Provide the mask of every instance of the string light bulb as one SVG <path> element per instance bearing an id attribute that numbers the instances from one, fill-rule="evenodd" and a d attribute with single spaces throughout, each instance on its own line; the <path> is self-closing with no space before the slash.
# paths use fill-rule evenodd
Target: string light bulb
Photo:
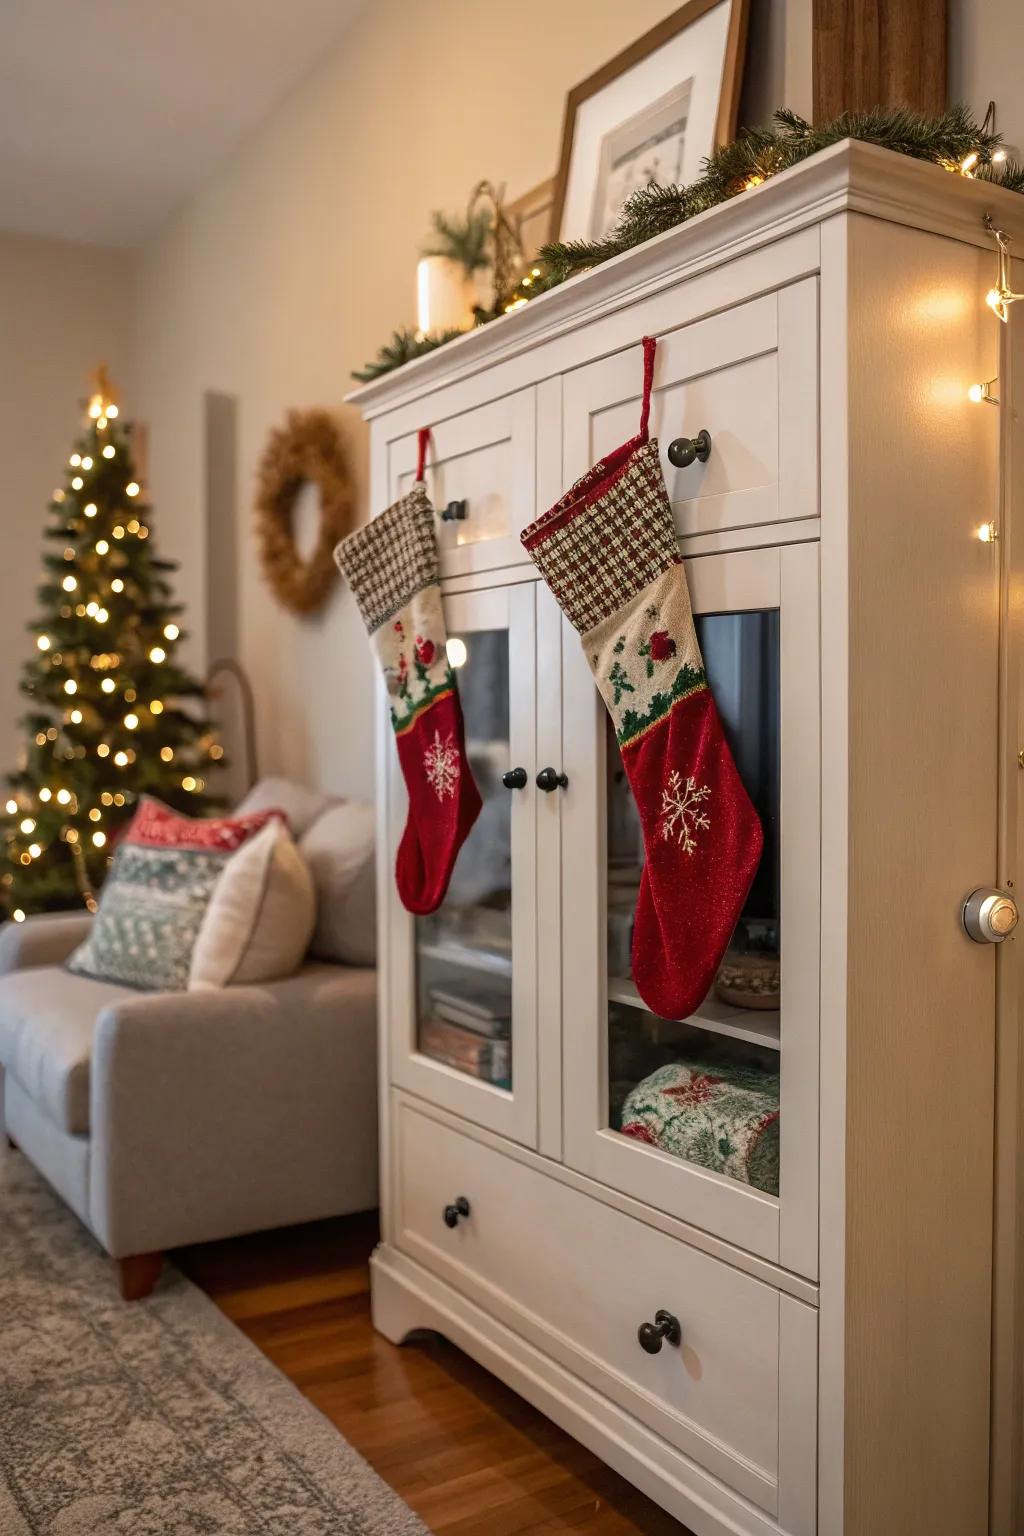
<path id="1" fill-rule="evenodd" d="M 49 787 L 45 786 L 39 789 L 38 796 L 39 800 L 44 803 L 48 803 L 52 797 L 52 792 Z"/>
<path id="2" fill-rule="evenodd" d="M 998 536 L 995 524 L 991 522 L 987 522 L 980 525 L 977 530 L 976 536 L 979 541 L 986 544 L 995 542 Z"/>
<path id="3" fill-rule="evenodd" d="M 120 578 L 114 578 L 111 582 L 111 590 L 118 594 L 122 593 L 124 589 L 124 581 Z"/>
<path id="4" fill-rule="evenodd" d="M 168 623 L 163 630 L 164 637 L 170 641 L 176 640 L 179 636 L 180 631 L 177 625 L 173 623 Z"/>
<path id="5" fill-rule="evenodd" d="M 967 391 L 968 399 L 973 403 L 986 403 L 998 405 L 998 399 L 991 391 L 997 379 L 993 378 L 989 380 L 976 382 L 970 385 Z"/>
<path id="6" fill-rule="evenodd" d="M 36 824 L 33 818 L 27 817 L 20 822 L 20 831 L 26 835 L 30 834 L 35 830 Z"/>
<path id="7" fill-rule="evenodd" d="M 72 798 L 71 792 L 65 788 L 60 788 L 56 794 L 56 798 L 59 804 L 64 805 L 69 804 Z"/>
<path id="8" fill-rule="evenodd" d="M 102 456 L 107 459 L 110 459 L 114 457 L 116 451 L 114 445 L 110 444 L 106 444 L 102 450 Z"/>
<path id="9" fill-rule="evenodd" d="M 105 539 L 100 539 L 95 546 L 95 551 L 97 555 L 102 556 L 106 555 L 109 551 L 110 545 Z"/>
<path id="10" fill-rule="evenodd" d="M 114 402 L 108 402 L 106 409 L 107 416 L 111 419 L 117 419 L 119 412 L 119 408 Z"/>
<path id="11" fill-rule="evenodd" d="M 103 831 L 97 830 L 92 833 L 92 842 L 98 849 L 105 845 L 107 840 L 106 835 Z"/>
<path id="12" fill-rule="evenodd" d="M 26 921 L 26 914 L 22 908 L 15 908 L 11 914 L 13 922 L 20 923 Z"/>
<path id="13" fill-rule="evenodd" d="M 71 482 L 72 489 L 79 490 L 83 487 L 84 482 L 81 476 L 74 476 Z"/>
<path id="14" fill-rule="evenodd" d="M 158 645 L 152 647 L 149 653 L 149 660 L 155 664 L 162 664 L 166 659 L 166 654 L 163 648 Z"/>
<path id="15" fill-rule="evenodd" d="M 134 713 L 129 713 L 124 718 L 123 723 L 126 729 L 133 730 L 137 728 L 139 723 L 139 717 Z"/>
<path id="16" fill-rule="evenodd" d="M 111 693 L 115 691 L 116 685 L 112 678 L 106 677 L 101 682 L 101 690 L 105 693 Z"/>
<path id="17" fill-rule="evenodd" d="M 39 650 L 44 652 L 49 650 L 51 646 L 51 641 L 49 636 L 42 634 L 37 637 L 37 646 Z"/>
<path id="18" fill-rule="evenodd" d="M 77 580 L 74 576 L 69 574 L 62 580 L 62 587 L 64 591 L 71 592 L 77 589 L 78 584 Z"/>
<path id="19" fill-rule="evenodd" d="M 985 294 L 985 302 L 1001 322 L 1007 323 L 1009 306 L 1024 298 L 1024 294 L 1015 292 L 1011 285 L 1011 262 L 1010 253 L 1011 237 L 1004 231 L 995 227 L 990 215 L 986 212 L 984 219 L 986 227 L 997 243 L 998 251 L 998 268 L 996 284 Z"/>
<path id="20" fill-rule="evenodd" d="M 73 724 L 80 724 L 84 718 L 81 710 L 76 708 L 71 711 L 69 715 L 69 721 Z"/>
<path id="21" fill-rule="evenodd" d="M 17 801 L 12 798 L 9 798 L 6 803 L 5 808 L 8 815 L 15 815 L 19 809 Z"/>
<path id="22" fill-rule="evenodd" d="M 139 494 L 140 488 L 139 483 L 132 481 L 125 488 L 125 494 L 129 497 L 133 498 Z"/>
<path id="23" fill-rule="evenodd" d="M 72 678 L 67 678 L 64 684 L 64 690 L 66 694 L 73 695 L 77 692 L 78 686 L 77 682 Z"/>
<path id="24" fill-rule="evenodd" d="M 86 517 L 91 518 L 95 517 L 97 513 L 97 507 L 95 503 L 90 503 L 85 506 L 83 510 Z"/>

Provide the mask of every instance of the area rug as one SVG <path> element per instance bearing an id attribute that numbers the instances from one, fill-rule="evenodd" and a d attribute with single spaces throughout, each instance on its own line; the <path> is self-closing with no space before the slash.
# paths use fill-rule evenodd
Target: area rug
<path id="1" fill-rule="evenodd" d="M 194 1285 L 170 1267 L 151 1299 L 126 1305 L 119 1300 L 109 1259 L 20 1154 L 0 1152 L 0 1536 L 423 1536 L 427 1528 L 335 1430 Z"/>

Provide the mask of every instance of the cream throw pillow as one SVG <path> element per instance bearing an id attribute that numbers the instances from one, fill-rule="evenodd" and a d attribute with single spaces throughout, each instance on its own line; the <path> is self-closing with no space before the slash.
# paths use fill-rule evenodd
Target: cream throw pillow
<path id="1" fill-rule="evenodd" d="M 229 859 L 213 891 L 194 945 L 188 984 L 190 990 L 273 980 L 291 974 L 300 964 L 308 948 L 316 917 L 316 899 L 311 873 L 285 825 L 275 818 Z"/>

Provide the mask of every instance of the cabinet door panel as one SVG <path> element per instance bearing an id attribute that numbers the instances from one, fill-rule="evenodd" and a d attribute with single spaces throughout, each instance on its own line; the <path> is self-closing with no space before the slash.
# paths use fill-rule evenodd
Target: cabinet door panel
<path id="1" fill-rule="evenodd" d="M 536 834 L 535 591 L 532 583 L 448 596 L 445 601 L 450 658 L 460 685 L 468 757 L 484 802 L 480 816 L 459 853 L 445 900 L 434 914 L 413 919 L 400 904 L 392 878 L 387 895 L 391 928 L 391 1078 L 397 1085 L 533 1147 L 537 1139 Z M 388 839 L 391 867 L 406 820 L 406 794 L 394 751 L 388 761 Z M 523 788 L 506 788 L 502 775 L 518 767 L 526 775 Z"/>
<path id="2" fill-rule="evenodd" d="M 762 861 L 724 963 L 707 998 L 688 1020 L 663 1021 L 646 1010 L 630 975 L 633 912 L 644 860 L 640 824 L 606 715 L 576 635 L 567 630 L 563 645 L 563 725 L 569 786 L 562 803 L 564 1116 L 565 1162 L 581 1172 L 808 1276 L 817 1274 L 817 1122 L 820 830 L 817 545 L 797 545 L 689 560 L 685 562 L 705 665 L 739 770 L 761 818 L 766 840 Z M 687 1073 L 701 1093 L 710 1088 L 708 1108 L 683 1115 Z M 733 1102 L 719 1114 L 714 1101 L 727 1090 Z"/>
<path id="3" fill-rule="evenodd" d="M 817 515 L 817 280 L 813 278 L 659 336 L 650 432 L 659 439 L 666 484 L 681 537 Z M 639 347 L 632 346 L 567 375 L 565 383 L 565 480 L 574 481 L 595 461 L 635 434 L 639 417 L 641 376 Z M 712 439 L 708 460 L 677 469 L 668 459 L 668 447 L 675 438 L 694 438 L 704 429 Z M 644 324 L 642 305 L 637 316 L 638 329 Z"/>
<path id="4" fill-rule="evenodd" d="M 517 534 L 535 516 L 535 393 L 532 387 L 431 425 L 432 435 L 426 471 L 427 489 L 438 515 L 437 528 L 443 576 L 457 576 L 522 562 L 526 558 Z M 417 432 L 407 430 L 388 444 L 390 498 L 396 499 L 410 490 L 415 476 Z M 452 502 L 464 503 L 464 516 L 446 518 L 441 515 Z"/>

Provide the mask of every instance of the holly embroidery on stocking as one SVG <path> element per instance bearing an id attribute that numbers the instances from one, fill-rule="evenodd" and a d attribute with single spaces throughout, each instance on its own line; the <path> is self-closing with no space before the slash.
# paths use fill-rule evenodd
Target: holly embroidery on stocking
<path id="1" fill-rule="evenodd" d="M 695 780 L 691 775 L 684 781 L 679 770 L 672 770 L 662 794 L 659 830 L 662 840 L 675 839 L 685 853 L 692 856 L 698 847 L 694 832 L 710 830 L 711 822 L 706 813 L 699 808 L 702 803 L 710 798 L 711 790 L 707 784 L 697 789 Z"/>
<path id="2" fill-rule="evenodd" d="M 441 802 L 455 795 L 461 768 L 459 753 L 451 732 L 443 740 L 436 729 L 433 741 L 426 748 L 423 759 L 425 776 Z"/>

